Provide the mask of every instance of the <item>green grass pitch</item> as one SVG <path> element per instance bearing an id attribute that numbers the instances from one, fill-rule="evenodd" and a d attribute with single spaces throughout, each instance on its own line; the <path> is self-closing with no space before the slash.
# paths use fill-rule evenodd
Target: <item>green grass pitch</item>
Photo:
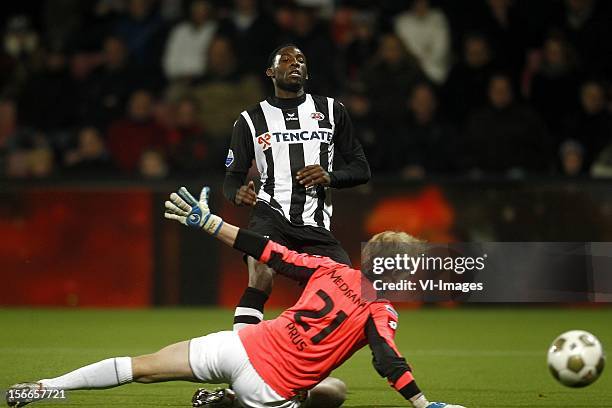
<path id="1" fill-rule="evenodd" d="M 612 407 L 612 370 L 610 366 L 596 383 L 584 389 L 570 389 L 557 384 L 548 372 L 545 361 L 547 347 L 554 337 L 564 331 L 577 328 L 592 331 L 607 347 L 612 347 L 612 309 L 568 309 L 488 308 L 429 309 L 400 311 L 400 325 L 397 338 L 399 348 L 413 366 L 418 383 L 430 399 L 461 403 L 472 408 L 541 407 Z M 228 310 L 211 309 L 95 310 L 60 310 L 0 309 L 0 389 L 17 382 L 55 376 L 85 364 L 109 357 L 148 353 L 168 344 L 230 327 L 232 313 Z M 109 390 L 69 392 L 67 401 L 59 403 L 39 403 L 32 406 L 145 407 L 189 407 L 191 394 L 197 385 L 190 383 L 162 383 L 150 385 L 133 384 Z M 345 407 L 403 407 L 408 406 L 371 367 L 369 350 L 363 349 L 333 374 L 348 383 L 350 393 Z"/>

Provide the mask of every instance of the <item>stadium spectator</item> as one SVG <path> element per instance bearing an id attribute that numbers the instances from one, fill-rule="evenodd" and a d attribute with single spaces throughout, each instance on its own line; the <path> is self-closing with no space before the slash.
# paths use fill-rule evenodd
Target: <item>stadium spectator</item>
<path id="1" fill-rule="evenodd" d="M 175 114 L 175 107 L 173 103 L 166 98 L 158 98 L 154 100 L 152 110 L 152 115 L 155 122 L 168 133 L 168 143 L 171 140 L 169 132 L 173 129 L 176 121 Z"/>
<path id="2" fill-rule="evenodd" d="M 164 21 L 171 22 L 176 22 L 180 20 L 184 15 L 187 11 L 184 6 L 184 2 L 180 1 L 172 0 L 157 0 L 159 5 L 158 6 L 160 15 Z"/>
<path id="3" fill-rule="evenodd" d="M 3 48 L 0 61 L 1 65 L 2 73 L 0 81 L 2 95 L 14 98 L 19 96 L 31 73 L 35 71 L 40 65 L 39 50 L 40 40 L 38 34 L 33 28 L 29 17 L 24 15 L 19 15 L 8 18 L 3 39 Z"/>
<path id="4" fill-rule="evenodd" d="M 524 65 L 526 54 L 526 35 L 525 24 L 522 20 L 513 0 L 486 0 L 486 7 L 482 16 L 474 18 L 474 24 L 473 29 L 483 33 L 489 40 L 491 47 L 495 52 L 493 56 L 496 67 L 503 67 L 504 71 L 509 73 L 513 81 L 518 80 Z"/>
<path id="5" fill-rule="evenodd" d="M 166 77 L 172 80 L 189 80 L 203 75 L 206 69 L 208 49 L 217 29 L 217 24 L 212 15 L 213 11 L 210 2 L 205 0 L 196 0 L 191 3 L 189 19 L 176 25 L 170 33 L 163 58 L 163 65 Z"/>
<path id="6" fill-rule="evenodd" d="M 75 111 L 77 103 L 74 85 L 67 66 L 66 56 L 60 49 L 50 49 L 45 51 L 43 69 L 32 75 L 25 85 L 20 98 L 19 109 L 22 120 L 30 126 L 48 132 L 58 132 L 71 127 L 76 122 Z"/>
<path id="7" fill-rule="evenodd" d="M 222 163 L 218 158 L 223 156 L 223 152 L 218 152 L 210 151 L 213 147 L 206 132 L 197 122 L 197 107 L 195 102 L 189 99 L 182 99 L 176 104 L 174 114 L 174 125 L 169 134 L 169 161 L 173 171 L 182 176 L 201 174 L 201 171 L 213 168 L 213 163 Z"/>
<path id="8" fill-rule="evenodd" d="M 591 176 L 597 178 L 612 178 L 612 143 L 605 147 L 599 155 L 591 167 L 590 172 Z"/>
<path id="9" fill-rule="evenodd" d="M 350 115 L 353 125 L 353 129 L 355 136 L 361 143 L 369 163 L 372 168 L 383 170 L 386 163 L 385 158 L 384 143 L 385 135 L 378 134 L 375 130 L 373 125 L 372 110 L 371 102 L 363 90 L 358 84 L 354 84 L 343 97 L 343 101 Z"/>
<path id="10" fill-rule="evenodd" d="M 559 152 L 559 156 L 561 167 L 561 174 L 571 177 L 587 174 L 588 168 L 584 166 L 584 149 L 579 142 L 572 140 L 566 140 L 560 145 Z"/>
<path id="11" fill-rule="evenodd" d="M 55 164 L 54 155 L 44 134 L 29 130 L 23 130 L 19 129 L 10 140 L 6 158 L 6 166 L 5 168 L 6 176 L 10 178 L 25 178 L 29 177 L 44 178 L 53 175 Z"/>
<path id="12" fill-rule="evenodd" d="M 86 7 L 81 16 L 82 21 L 76 32 L 71 37 L 69 43 L 65 46 L 78 52 L 94 53 L 99 51 L 101 45 L 108 36 L 117 35 L 116 31 L 118 20 L 123 17 L 125 11 L 126 1 L 120 1 L 94 0 L 96 1 L 78 2 L 81 7 Z"/>
<path id="13" fill-rule="evenodd" d="M 348 80 L 356 80 L 360 77 L 362 69 L 364 68 L 364 61 L 369 61 L 375 56 L 378 43 L 376 16 L 371 12 L 362 11 L 354 13 L 351 20 L 352 24 L 352 39 L 347 46 L 345 50 L 345 68 Z"/>
<path id="14" fill-rule="evenodd" d="M 128 0 L 127 14 L 121 17 L 117 22 L 113 33 L 122 38 L 126 45 L 129 52 L 130 61 L 138 66 L 141 71 L 153 77 L 157 76 L 161 71 L 161 64 L 163 49 L 167 32 L 166 27 L 158 12 L 155 8 L 152 0 Z"/>
<path id="15" fill-rule="evenodd" d="M 166 140 L 165 134 L 162 128 L 153 120 L 152 113 L 152 95 L 148 92 L 144 90 L 137 90 L 131 95 L 128 106 L 128 111 L 125 118 L 115 121 L 109 128 L 107 139 L 107 143 L 109 151 L 118 169 L 127 174 L 132 173 L 137 170 L 142 153 L 148 148 L 164 148 Z"/>
<path id="16" fill-rule="evenodd" d="M 28 152 L 23 149 L 18 149 L 11 152 L 5 155 L 4 162 L 4 174 L 3 174 L 6 178 L 17 179 L 25 178 L 29 176 L 28 156 Z"/>
<path id="17" fill-rule="evenodd" d="M 585 164 L 588 168 L 600 153 L 612 140 L 612 115 L 607 109 L 607 104 L 605 90 L 601 83 L 594 81 L 587 81 L 581 86 L 580 95 L 580 110 L 572 116 L 566 121 L 564 134 L 565 138 L 577 140 L 585 147 Z"/>
<path id="18" fill-rule="evenodd" d="M 28 153 L 30 176 L 34 178 L 46 178 L 54 175 L 55 167 L 55 160 L 53 151 L 47 146 L 41 146 L 43 145 L 32 148 Z"/>
<path id="19" fill-rule="evenodd" d="M 242 74 L 239 69 L 237 57 L 229 40 L 223 37 L 217 37 L 212 41 L 209 51 L 209 61 L 207 73 L 195 86 L 184 90 L 176 96 L 181 97 L 185 96 L 194 99 L 197 103 L 200 124 L 205 127 L 215 144 L 226 146 L 235 119 L 246 106 L 257 103 L 262 97 L 260 81 L 252 76 Z"/>
<path id="20" fill-rule="evenodd" d="M 78 41 L 75 37 L 75 33 L 82 28 L 84 17 L 92 2 L 86 2 L 75 0 L 47 0 L 41 3 L 43 26 L 43 33 L 45 38 L 45 42 L 52 48 L 70 49 L 77 45 Z"/>
<path id="21" fill-rule="evenodd" d="M 292 43 L 298 45 L 303 52 L 309 57 L 308 63 L 311 68 L 309 72 L 310 76 L 307 87 L 308 92 L 321 95 L 336 96 L 342 85 L 339 76 L 340 69 L 339 61 L 336 57 L 336 48 L 332 38 L 329 25 L 317 16 L 318 8 L 313 6 L 298 6 L 293 11 L 293 21 L 288 32 L 282 37 L 280 43 Z"/>
<path id="22" fill-rule="evenodd" d="M 472 33 L 467 35 L 464 41 L 462 58 L 451 70 L 443 90 L 448 113 L 456 123 L 460 124 L 464 122 L 470 112 L 482 107 L 487 103 L 487 84 L 494 71 L 489 43 L 483 35 L 476 33 Z"/>
<path id="23" fill-rule="evenodd" d="M 95 125 L 106 135 L 110 124 L 124 116 L 129 96 L 137 89 L 148 89 L 169 95 L 158 107 L 168 103 L 163 126 L 176 130 L 170 107 L 187 96 L 197 101 L 196 114 L 209 155 L 218 155 L 238 111 L 261 98 L 263 76 L 260 69 L 269 50 L 284 40 L 296 42 L 309 57 L 312 70 L 307 90 L 332 96 L 342 91 L 355 122 L 356 131 L 376 171 L 395 167 L 383 149 L 385 142 L 402 137 L 394 129 L 406 128 L 406 97 L 424 77 L 436 78 L 426 60 L 444 61 L 438 71 L 448 70 L 449 25 L 452 25 L 452 43 L 463 42 L 462 54 L 442 85 L 438 110 L 463 132 L 474 111 L 486 111 L 488 79 L 498 70 L 508 73 L 521 90 L 549 128 L 552 138 L 547 160 L 561 169 L 559 151 L 563 140 L 575 139 L 584 147 L 584 169 L 590 168 L 610 141 L 609 116 L 602 108 L 586 109 L 584 100 L 589 98 L 591 106 L 601 106 L 602 91 L 580 89 L 580 81 L 590 77 L 604 82 L 612 79 L 612 42 L 603 40 L 611 36 L 612 3 L 601 0 L 547 0 L 535 3 L 512 0 L 482 0 L 459 5 L 452 1 L 410 0 L 410 11 L 405 11 L 405 2 L 338 2 L 314 0 L 271 3 L 261 0 L 235 0 L 226 3 L 213 0 L 98 0 L 84 3 L 72 0 L 46 0 L 43 5 L 11 8 L 28 14 L 12 16 L 7 13 L 0 56 L 0 97 L 18 101 L 21 125 L 10 138 L 0 128 L 0 143 L 30 140 L 30 128 L 42 130 L 54 151 L 61 155 L 70 145 L 73 129 L 85 125 Z M 182 58 L 169 58 L 173 47 L 200 69 L 170 77 L 188 76 L 193 82 L 167 87 L 162 67 L 181 66 Z M 174 37 L 181 29 L 196 43 L 206 26 L 209 52 L 185 52 L 187 42 Z M 191 19 L 176 26 L 171 37 L 166 42 L 167 24 L 191 9 Z M 445 59 L 432 58 L 441 50 L 425 47 L 431 41 L 432 46 L 444 45 Z M 209 16 L 213 4 L 223 18 L 216 22 Z M 4 151 L 31 150 L 18 143 Z M 333 15 L 321 12 L 334 2 Z M 167 161 L 175 167 L 173 153 L 168 151 Z M 406 43 L 414 56 L 397 46 Z M 334 38 L 343 49 L 338 56 Z M 392 36 L 399 32 L 402 42 Z M 244 74 L 257 74 L 257 80 Z"/>
<path id="24" fill-rule="evenodd" d="M 229 38 L 232 42 L 237 54 L 240 66 L 245 73 L 261 75 L 261 67 L 266 66 L 266 57 L 270 49 L 273 49 L 276 45 L 276 40 L 279 34 L 278 29 L 273 20 L 264 13 L 261 12 L 261 6 L 259 0 L 234 0 L 234 7 L 230 14 L 220 22 L 218 33 L 222 36 Z"/>
<path id="25" fill-rule="evenodd" d="M 51 174 L 54 167 L 54 158 L 47 138 L 43 133 L 18 125 L 18 107 L 12 99 L 2 99 L 0 103 L 0 165 L 7 177 L 13 178 L 32 177 L 43 177 Z"/>
<path id="26" fill-rule="evenodd" d="M 42 133 L 36 132 L 31 129 L 20 125 L 19 120 L 19 113 L 17 104 L 11 99 L 2 99 L 0 102 L 0 161 L 2 161 L 2 157 L 8 158 L 14 151 L 27 151 L 35 147 L 45 146 L 49 143 L 46 138 Z"/>
<path id="27" fill-rule="evenodd" d="M 612 71 L 612 44 L 608 41 L 602 41 L 603 38 L 609 38 L 612 34 L 612 28 L 610 24 L 610 5 L 608 1 L 585 0 L 565 0 L 565 8 L 564 13 L 559 24 L 578 55 L 581 70 L 597 75 L 602 75 L 609 78 Z"/>
<path id="28" fill-rule="evenodd" d="M 508 75 L 494 75 L 489 82 L 489 105 L 470 115 L 466 137 L 467 147 L 462 153 L 468 155 L 468 170 L 476 170 L 480 172 L 505 175 L 514 177 L 523 176 L 527 173 L 534 172 L 542 173 L 548 170 L 550 166 L 550 146 L 547 140 L 547 133 L 545 125 L 539 116 L 530 107 L 520 105 L 515 99 L 512 83 Z"/>
<path id="29" fill-rule="evenodd" d="M 106 129 L 111 122 L 121 117 L 125 111 L 126 102 L 132 90 L 137 88 L 140 83 L 139 72 L 131 67 L 127 60 L 127 51 L 124 43 L 119 37 L 109 36 L 104 40 L 102 56 L 103 60 L 102 64 L 92 72 L 91 76 L 81 85 L 82 115 L 82 121 L 94 124 L 102 129 Z"/>
<path id="30" fill-rule="evenodd" d="M 394 25 L 395 32 L 407 48 L 418 60 L 421 68 L 430 80 L 437 84 L 441 84 L 446 80 L 450 66 L 450 50 L 451 46 L 448 22 L 443 12 L 439 9 L 431 7 L 429 0 L 413 0 L 411 10 L 397 16 Z"/>
<path id="31" fill-rule="evenodd" d="M 402 176 L 406 178 L 421 178 L 426 175 L 434 173 L 443 173 L 452 170 L 451 159 L 451 145 L 455 143 L 452 130 L 447 124 L 442 121 L 438 112 L 438 101 L 433 87 L 427 83 L 420 83 L 414 89 L 408 101 L 409 116 L 401 128 L 398 143 L 389 145 L 399 164 Z"/>
<path id="32" fill-rule="evenodd" d="M 532 105 L 540 114 L 551 131 L 556 133 L 562 128 L 562 120 L 578 108 L 577 98 L 578 92 L 578 76 L 570 57 L 570 51 L 565 41 L 558 37 L 553 36 L 546 39 L 543 49 L 543 60 L 539 69 L 532 78 L 530 90 L 530 101 Z"/>
<path id="33" fill-rule="evenodd" d="M 79 130 L 77 137 L 77 145 L 75 149 L 66 153 L 64 160 L 67 175 L 79 177 L 101 177 L 114 175 L 115 171 L 112 161 L 107 151 L 103 137 L 99 129 L 92 126 L 88 126 Z"/>
<path id="34" fill-rule="evenodd" d="M 157 149 L 147 149 L 142 152 L 139 162 L 139 172 L 140 176 L 146 179 L 160 179 L 165 178 L 168 174 L 168 167 L 163 152 Z"/>
<path id="35" fill-rule="evenodd" d="M 411 93 L 413 88 L 423 77 L 416 61 L 405 49 L 400 39 L 395 34 L 386 34 L 381 37 L 376 55 L 364 70 L 362 81 L 365 87 L 364 92 L 370 98 L 371 117 L 375 119 L 373 125 L 379 134 L 385 134 L 385 128 L 391 124 L 400 122 L 405 114 L 405 97 Z"/>

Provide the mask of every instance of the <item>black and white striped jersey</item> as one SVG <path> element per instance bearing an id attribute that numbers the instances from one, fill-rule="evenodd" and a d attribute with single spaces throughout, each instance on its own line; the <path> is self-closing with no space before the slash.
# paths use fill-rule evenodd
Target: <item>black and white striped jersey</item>
<path id="1" fill-rule="evenodd" d="M 369 167 L 361 146 L 354 137 L 350 119 L 343 105 L 331 98 L 307 94 L 291 99 L 269 98 L 242 112 L 235 124 L 226 161 L 227 172 L 224 187 L 225 195 L 233 202 L 237 189 L 241 186 L 254 158 L 260 175 L 261 185 L 257 199 L 266 203 L 293 224 L 329 228 L 332 206 L 329 187 L 317 186 L 306 188 L 296 181 L 296 173 L 308 165 L 319 164 L 330 173 L 331 187 L 339 188 L 357 185 L 368 181 L 370 174 Z M 345 164 L 333 172 L 334 152 L 340 154 Z"/>

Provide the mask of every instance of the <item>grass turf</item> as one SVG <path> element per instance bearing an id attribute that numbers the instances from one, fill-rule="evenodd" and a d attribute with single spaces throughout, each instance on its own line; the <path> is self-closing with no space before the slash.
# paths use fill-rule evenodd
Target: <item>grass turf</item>
<path id="1" fill-rule="evenodd" d="M 541 407 L 612 407 L 612 370 L 608 369 L 596 383 L 584 389 L 570 389 L 557 384 L 549 374 L 545 361 L 546 349 L 555 336 L 566 330 L 580 328 L 596 333 L 605 346 L 612 344 L 612 309 L 582 309 L 470 308 L 466 309 L 426 309 L 402 312 L 397 338 L 399 348 L 413 366 L 418 383 L 430 399 L 461 403 L 472 408 Z M 230 327 L 231 311 L 215 309 L 93 310 L 52 310 L 0 309 L 0 389 L 16 382 L 55 376 L 85 364 L 113 356 L 136 355 L 153 351 L 171 343 Z M 147 385 L 133 384 L 109 390 L 69 392 L 67 401 L 60 403 L 39 403 L 33 406 L 79 406 L 100 407 L 113 406 L 188 407 L 196 384 L 176 382 Z M 371 365 L 369 349 L 361 351 L 333 374 L 348 383 L 350 393 L 345 407 L 400 407 L 408 405 L 375 372 Z"/>

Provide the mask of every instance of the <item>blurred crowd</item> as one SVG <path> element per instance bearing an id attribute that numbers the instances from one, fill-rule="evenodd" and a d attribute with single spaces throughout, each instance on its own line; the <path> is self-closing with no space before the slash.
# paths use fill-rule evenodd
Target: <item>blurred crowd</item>
<path id="1" fill-rule="evenodd" d="M 4 2 L 0 59 L 0 176 L 8 178 L 81 177 L 201 177 L 208 172 L 221 172 L 234 121 L 242 110 L 272 93 L 272 87 L 264 73 L 269 52 L 281 43 L 296 43 L 307 56 L 310 74 L 308 92 L 339 98 L 348 109 L 376 177 L 387 173 L 413 179 L 433 175 L 498 176 L 516 178 L 537 176 L 612 177 L 612 2 L 601 0 L 377 0 L 233 0 L 50 0 L 40 1 Z"/>

